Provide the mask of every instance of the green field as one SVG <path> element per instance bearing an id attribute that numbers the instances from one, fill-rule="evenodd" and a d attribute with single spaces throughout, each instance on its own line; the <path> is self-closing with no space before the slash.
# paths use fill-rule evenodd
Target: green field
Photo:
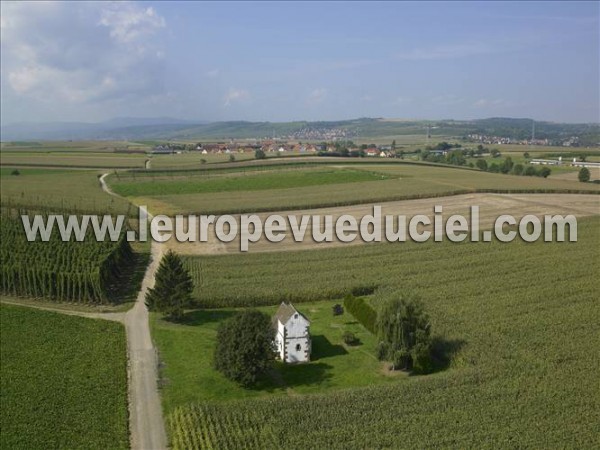
<path id="1" fill-rule="evenodd" d="M 1 364 L 1 422 L 0 447 L 4 449 L 108 449 L 129 449 L 127 398 L 127 369 L 125 331 L 123 325 L 107 321 L 87 319 L 3 304 L 0 308 L 1 333 L 0 338 Z"/>
<path id="2" fill-rule="evenodd" d="M 594 447 L 597 443 L 597 424 L 600 419 L 600 395 L 595 358 L 600 330 L 596 312 L 600 280 L 592 274 L 600 272 L 600 236 L 597 232 L 600 218 L 580 219 L 578 243 L 470 243 L 382 244 L 298 253 L 267 253 L 191 259 L 199 303 L 205 306 L 262 304 L 275 305 L 282 300 L 309 301 L 340 296 L 352 290 L 392 285 L 421 296 L 431 317 L 433 333 L 443 339 L 452 353 L 449 368 L 430 375 L 399 377 L 377 386 L 345 389 L 364 377 L 375 376 L 371 363 L 350 364 L 354 353 L 335 355 L 314 382 L 303 384 L 299 376 L 288 395 L 273 395 L 267 390 L 246 393 L 248 397 L 260 394 L 269 398 L 231 400 L 236 390 L 209 370 L 213 323 L 227 311 L 201 311 L 189 314 L 190 322 L 177 326 L 154 321 L 154 331 L 165 367 L 164 401 L 172 445 L 174 449 L 213 448 L 306 448 L 307 442 L 314 448 L 382 448 L 439 446 L 446 447 Z M 336 320 L 314 312 L 316 319 L 315 334 L 328 336 L 327 328 Z M 328 310 L 332 302 L 298 305 L 310 317 L 315 306 Z M 303 372 L 303 366 L 292 366 L 285 370 Z M 328 331 L 335 346 L 337 329 Z M 362 349 L 369 351 L 370 343 L 366 339 Z M 191 398 L 199 399 L 193 404 L 184 403 Z"/>
<path id="3" fill-rule="evenodd" d="M 575 191 L 586 190 L 599 193 L 600 186 L 559 179 L 505 175 L 458 168 L 407 163 L 401 164 L 386 163 L 344 164 L 340 161 L 339 165 L 323 167 L 311 166 L 299 170 L 306 172 L 334 172 L 326 177 L 312 176 L 313 181 L 320 184 L 286 187 L 286 178 L 290 177 L 289 166 L 272 167 L 259 175 L 250 177 L 249 172 L 234 172 L 227 174 L 228 181 L 206 180 L 203 193 L 160 194 L 161 190 L 186 192 L 188 183 L 198 187 L 211 171 L 202 172 L 196 176 L 189 173 L 155 174 L 159 178 L 153 182 L 150 174 L 118 174 L 121 180 L 128 183 L 127 188 L 139 195 L 128 197 L 137 204 L 148 205 L 151 211 L 166 214 L 212 213 L 216 214 L 301 209 L 397 200 L 486 191 L 512 192 Z M 114 175 L 110 184 L 119 190 L 119 182 Z M 357 171 L 365 171 L 366 182 L 356 175 Z M 266 190 L 279 177 L 280 186 Z M 253 184 L 262 188 L 260 192 L 247 188 Z M 160 180 L 158 189 L 151 187 Z M 205 192 L 218 188 L 219 192 Z M 144 192 L 158 192 L 153 195 Z M 230 192 L 236 189 L 235 196 Z M 296 177 L 299 183 L 302 177 Z M 329 180 L 335 180 L 331 185 Z"/>
<path id="4" fill-rule="evenodd" d="M 207 164 L 220 163 L 228 163 L 230 160 L 230 154 L 203 154 L 198 151 L 188 153 L 168 155 L 153 155 L 151 159 L 151 166 L 153 170 L 193 169 L 199 169 L 204 168 Z M 242 161 L 254 159 L 254 152 L 246 152 L 244 153 L 236 153 L 232 154 L 236 161 Z"/>
<path id="5" fill-rule="evenodd" d="M 94 168 L 144 168 L 148 156 L 140 154 L 112 154 L 108 153 L 88 154 L 69 152 L 55 152 L 44 154 L 40 153 L 10 152 L 12 153 L 2 152 L 0 155 L 0 163 L 4 166 L 30 166 L 71 167 Z"/>
<path id="6" fill-rule="evenodd" d="M 112 306 L 121 305 L 135 300 L 149 257 L 149 243 L 136 243 L 132 246 L 126 241 L 125 234 L 121 233 L 118 241 L 95 241 L 90 227 L 84 240 L 80 242 L 71 237 L 70 241 L 65 242 L 61 240 L 59 232 L 55 229 L 48 241 L 44 242 L 39 237 L 34 241 L 28 242 L 20 218 L 10 216 L 7 211 L 0 219 L 0 236 L 2 243 L 0 250 L 0 293 L 45 302 L 69 302 L 71 306 L 80 305 Z"/>
<path id="7" fill-rule="evenodd" d="M 75 212 L 108 214 L 135 214 L 135 208 L 132 208 L 126 200 L 110 196 L 102 191 L 98 178 L 102 173 L 98 171 L 81 170 L 30 168 L 18 168 L 20 175 L 11 175 L 13 168 L 0 168 L 0 198 L 2 205 L 16 205 L 31 209 L 40 208 L 44 209 L 53 208 L 62 211 L 70 210 Z"/>
<path id="8" fill-rule="evenodd" d="M 187 312 L 182 325 L 162 320 L 157 314 L 152 317 L 152 334 L 157 344 L 164 366 L 161 374 L 165 382 L 162 392 L 163 404 L 166 410 L 195 401 L 213 400 L 218 401 L 264 396 L 272 394 L 279 395 L 314 393 L 326 390 L 393 382 L 399 378 L 383 374 L 381 363 L 372 354 L 377 340 L 356 322 L 349 314 L 333 317 L 332 312 L 333 301 L 304 304 L 299 309 L 311 319 L 311 332 L 313 341 L 312 364 L 293 366 L 277 363 L 273 372 L 261 380 L 259 389 L 244 389 L 226 378 L 212 367 L 213 352 L 216 342 L 216 329 L 221 322 L 235 313 L 236 309 L 200 310 Z M 356 346 L 346 346 L 342 341 L 343 331 L 353 331 L 362 343 Z M 277 306 L 260 308 L 270 315 L 274 314 Z M 185 355 L 197 354 L 198 357 L 190 358 Z M 196 349 L 203 349 L 202 354 Z"/>
<path id="9" fill-rule="evenodd" d="M 134 197 L 162 195 L 198 194 L 221 192 L 254 191 L 261 191 L 273 189 L 286 189 L 311 186 L 321 186 L 368 181 L 376 181 L 389 178 L 377 173 L 361 170 L 326 168 L 312 168 L 314 169 L 276 170 L 257 172 L 227 173 L 208 173 L 197 176 L 191 175 L 174 177 L 166 175 L 149 178 L 150 177 L 139 178 L 135 181 L 128 177 L 129 181 L 125 181 L 120 174 L 117 179 L 113 175 L 111 185 L 115 192 L 123 196 L 130 196 Z"/>

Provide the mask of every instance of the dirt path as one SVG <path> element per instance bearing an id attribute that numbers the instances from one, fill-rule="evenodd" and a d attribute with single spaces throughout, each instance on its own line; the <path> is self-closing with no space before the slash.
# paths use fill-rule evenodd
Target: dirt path
<path id="1" fill-rule="evenodd" d="M 135 306 L 125 314 L 125 324 L 127 337 L 129 366 L 129 401 L 131 444 L 131 449 L 167 449 L 167 440 L 158 388 L 158 359 L 156 349 L 153 344 L 150 332 L 148 311 L 144 301 L 147 289 L 154 285 L 156 271 L 160 262 L 163 246 L 152 241 L 152 260 L 146 271 Z"/>
<path id="2" fill-rule="evenodd" d="M 156 350 L 151 339 L 148 310 L 145 304 L 146 291 L 154 285 L 156 271 L 163 253 L 163 245 L 157 242 L 151 241 L 151 262 L 147 268 L 135 305 L 123 316 L 126 329 L 129 367 L 128 380 L 129 415 L 131 443 L 131 449 L 150 450 L 167 449 L 167 440 L 158 388 L 158 359 Z M 108 174 L 104 174 L 99 178 L 103 190 L 110 195 L 118 197 L 107 185 L 105 179 Z"/>

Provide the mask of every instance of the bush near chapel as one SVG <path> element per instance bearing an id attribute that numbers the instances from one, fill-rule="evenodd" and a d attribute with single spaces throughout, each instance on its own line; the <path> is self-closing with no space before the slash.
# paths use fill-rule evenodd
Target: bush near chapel
<path id="1" fill-rule="evenodd" d="M 217 332 L 217 343 L 214 355 L 214 367 L 228 378 L 246 387 L 250 386 L 256 383 L 261 375 L 267 372 L 275 355 L 273 345 L 275 333 L 271 323 L 271 319 L 268 315 L 257 310 L 246 310 L 237 314 L 220 325 Z"/>

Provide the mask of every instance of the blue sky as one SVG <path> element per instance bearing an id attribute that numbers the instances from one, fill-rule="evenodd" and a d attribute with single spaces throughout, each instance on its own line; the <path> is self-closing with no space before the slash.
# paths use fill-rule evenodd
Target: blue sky
<path id="1" fill-rule="evenodd" d="M 117 117 L 167 116 L 195 120 L 328 120 L 364 117 L 463 119 L 503 116 L 570 122 L 600 122 L 599 2 L 418 2 L 302 2 L 292 3 L 256 2 L 204 3 L 182 2 L 87 3 L 76 4 L 2 2 L 2 122 L 39 121 L 97 121 Z"/>

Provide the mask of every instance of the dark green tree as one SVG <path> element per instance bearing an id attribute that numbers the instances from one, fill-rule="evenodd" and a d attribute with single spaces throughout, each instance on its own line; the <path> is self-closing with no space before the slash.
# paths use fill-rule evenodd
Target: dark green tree
<path id="1" fill-rule="evenodd" d="M 221 372 L 228 378 L 244 386 L 250 386 L 256 383 L 261 375 L 268 370 L 274 357 L 273 341 L 275 336 L 275 332 L 272 326 L 270 316 L 257 310 L 246 310 L 237 314 L 220 325 L 217 334 L 217 344 L 215 349 L 214 360 L 215 368 Z"/>
<path id="2" fill-rule="evenodd" d="M 537 173 L 537 175 L 541 177 L 546 178 L 551 174 L 551 169 L 547 167 L 542 167 Z"/>
<path id="3" fill-rule="evenodd" d="M 261 160 L 266 158 L 266 154 L 265 154 L 264 150 L 260 149 L 257 149 L 255 152 L 255 159 Z"/>
<path id="4" fill-rule="evenodd" d="M 378 308 L 375 328 L 377 336 L 380 341 L 377 352 L 379 359 L 390 361 L 394 370 L 401 369 L 424 373 L 431 370 L 431 328 L 429 318 L 425 312 L 423 305 L 417 298 L 400 292 L 387 289 L 376 293 Z"/>
<path id="5" fill-rule="evenodd" d="M 179 256 L 170 250 L 163 257 L 158 268 L 155 279 L 155 286 L 147 291 L 145 301 L 150 311 L 157 311 L 163 313 L 169 318 L 175 320 L 179 320 L 183 316 L 184 308 L 188 307 L 191 303 L 191 296 L 193 289 L 193 282 L 188 272 L 185 268 Z"/>
<path id="6" fill-rule="evenodd" d="M 590 172 L 588 168 L 584 167 L 582 167 L 579 172 L 578 174 L 578 178 L 580 182 L 586 182 L 590 181 Z"/>
<path id="7" fill-rule="evenodd" d="M 500 168 L 500 171 L 505 174 L 508 174 L 512 169 L 514 165 L 511 156 L 507 157 L 503 163 Z"/>
<path id="8" fill-rule="evenodd" d="M 488 167 L 487 161 L 485 159 L 479 158 L 481 159 L 477 159 L 476 164 L 477 168 L 478 168 L 483 171 L 487 171 Z"/>
<path id="9" fill-rule="evenodd" d="M 524 171 L 524 166 L 521 164 L 517 164 L 513 166 L 512 173 L 515 175 L 522 175 Z"/>
<path id="10" fill-rule="evenodd" d="M 536 169 L 532 166 L 528 166 L 525 171 L 525 175 L 528 176 L 534 176 L 537 174 Z"/>
<path id="11" fill-rule="evenodd" d="M 446 162 L 450 164 L 457 165 L 464 165 L 466 164 L 466 160 L 464 156 L 462 151 L 458 150 L 453 150 L 455 151 L 449 152 L 446 156 Z"/>

